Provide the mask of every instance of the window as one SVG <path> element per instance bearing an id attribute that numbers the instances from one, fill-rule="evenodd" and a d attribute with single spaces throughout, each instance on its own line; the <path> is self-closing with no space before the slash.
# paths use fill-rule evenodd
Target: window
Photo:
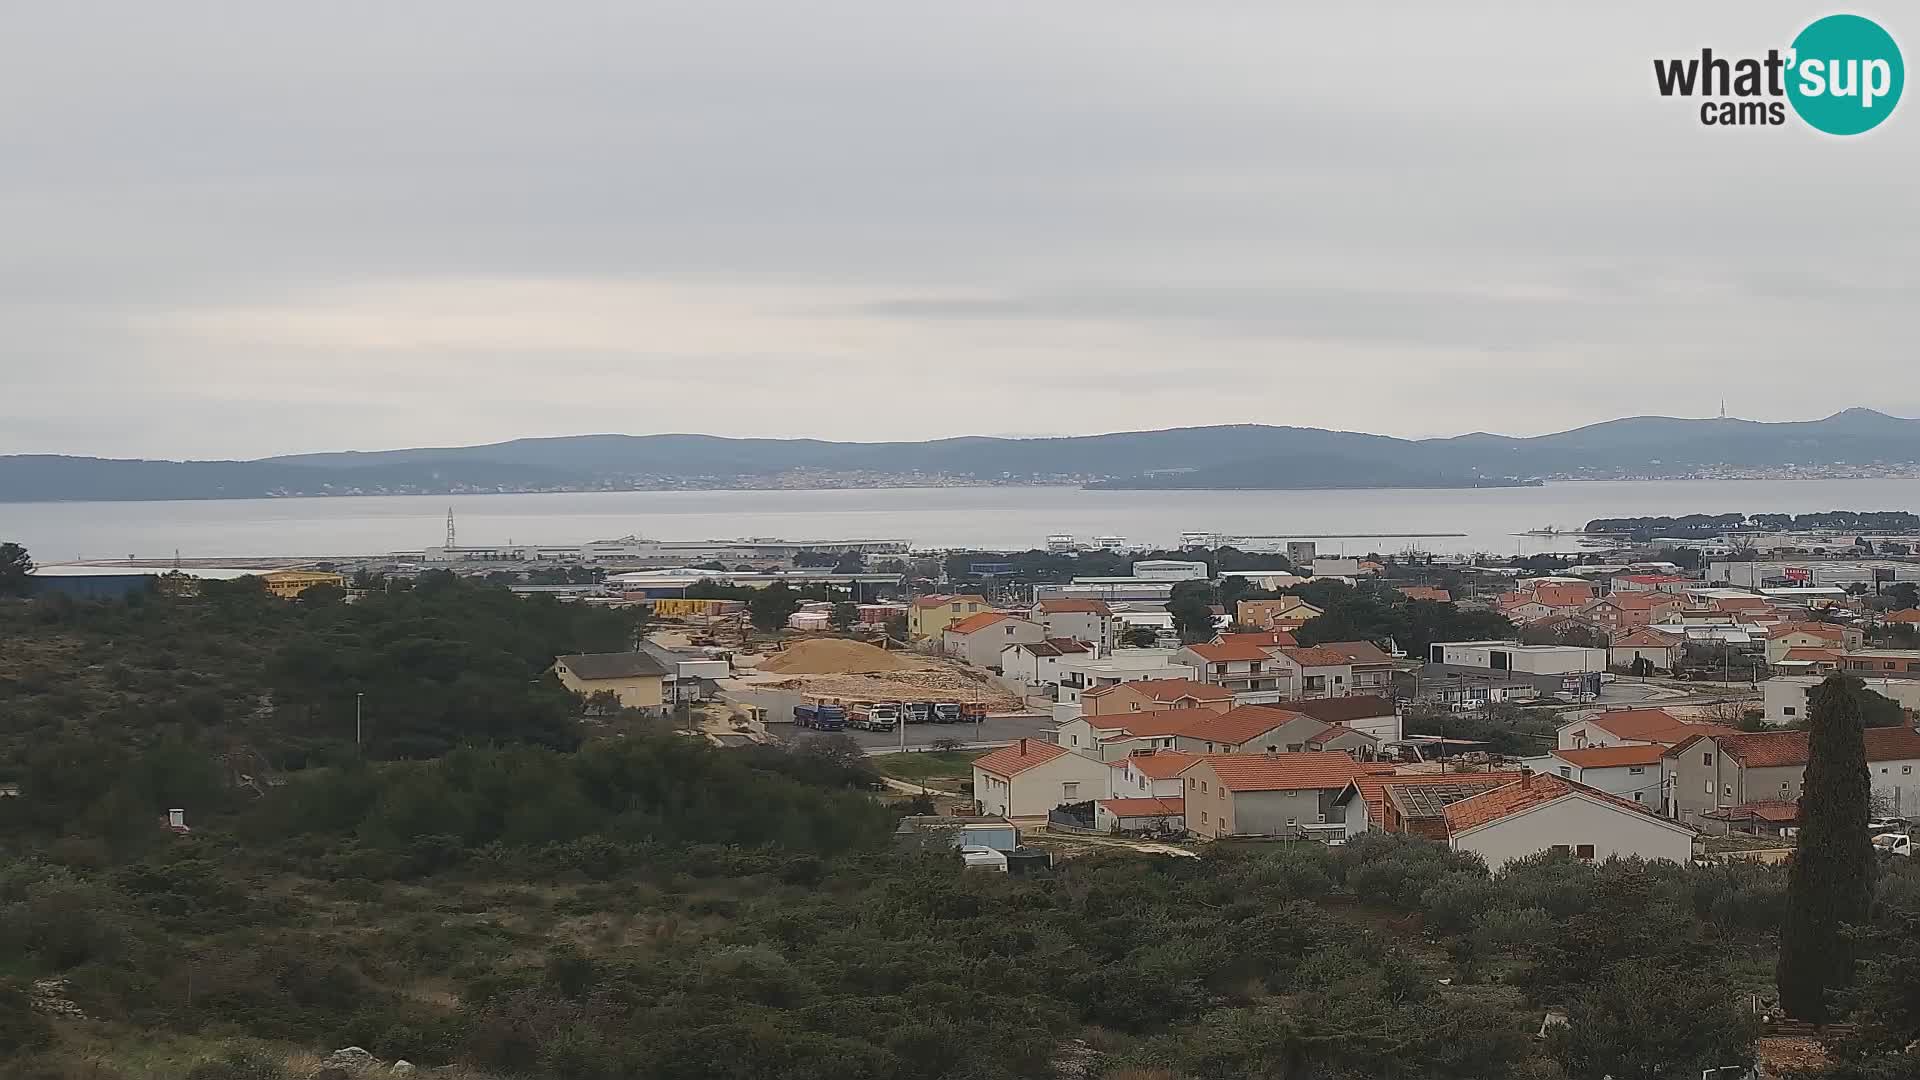
<path id="1" fill-rule="evenodd" d="M 1705 794 L 1711 796 L 1714 792 L 1714 783 L 1710 778 L 1705 781 Z"/>
<path id="2" fill-rule="evenodd" d="M 1189 778 L 1189 790 L 1197 787 L 1198 782 L 1197 778 Z"/>
<path id="3" fill-rule="evenodd" d="M 1569 845 L 1561 844 L 1556 844 L 1551 847 L 1552 853 L 1558 855 L 1564 855 L 1572 853 Z"/>
<path id="4" fill-rule="evenodd" d="M 1576 849 L 1575 854 L 1578 859 L 1590 861 L 1595 858 L 1595 847 L 1591 844 L 1579 844 Z"/>
<path id="5" fill-rule="evenodd" d="M 1909 765 L 1903 765 L 1902 770 L 1902 775 L 1911 775 L 1913 766 Z"/>
<path id="6" fill-rule="evenodd" d="M 1702 765 L 1705 767 L 1711 767 L 1713 764 L 1713 756 L 1711 752 L 1707 752 L 1702 754 Z"/>
<path id="7" fill-rule="evenodd" d="M 1200 789 L 1204 795 L 1208 789 L 1206 781 L 1202 780 L 1200 784 Z"/>
<path id="8" fill-rule="evenodd" d="M 1287 827 L 1294 827 L 1296 824 L 1296 819 L 1292 817 L 1289 817 L 1286 822 Z"/>
<path id="9" fill-rule="evenodd" d="M 1571 767 L 1563 766 L 1557 769 L 1560 776 L 1564 778 L 1571 778 Z"/>
<path id="10" fill-rule="evenodd" d="M 1067 801 L 1073 801 L 1077 798 L 1079 783 L 1075 782 L 1066 782 L 1062 784 L 1063 792 L 1063 798 Z"/>
<path id="11" fill-rule="evenodd" d="M 1644 766 L 1630 766 L 1628 770 L 1630 775 L 1639 775 L 1644 774 Z"/>
<path id="12" fill-rule="evenodd" d="M 1644 792 L 1640 791 L 1634 791 L 1634 802 L 1644 802 Z"/>
<path id="13" fill-rule="evenodd" d="M 1225 789 L 1223 788 L 1219 789 L 1218 788 L 1216 793 L 1219 800 L 1224 801 Z"/>
<path id="14" fill-rule="evenodd" d="M 1208 812 L 1203 810 L 1201 815 L 1202 825 L 1207 824 L 1209 820 L 1209 816 Z"/>
<path id="15" fill-rule="evenodd" d="M 1733 796 L 1733 787 L 1730 783 L 1723 786 L 1723 797 L 1730 798 Z"/>
<path id="16" fill-rule="evenodd" d="M 1792 716 L 1796 715 L 1796 708 L 1794 707 L 1788 706 L 1783 708 L 1783 714 L 1787 716 Z"/>

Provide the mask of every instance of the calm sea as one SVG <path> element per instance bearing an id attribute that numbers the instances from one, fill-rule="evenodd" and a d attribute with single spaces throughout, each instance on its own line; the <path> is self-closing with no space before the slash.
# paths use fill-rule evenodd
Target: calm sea
<path id="1" fill-rule="evenodd" d="M 1574 549 L 1570 540 L 1515 535 L 1548 526 L 1575 530 L 1593 517 L 1694 513 L 1920 509 L 1920 479 L 1575 482 L 1512 489 L 1235 492 L 1138 492 L 1045 488 L 959 488 L 796 491 L 639 492 L 306 498 L 215 501 L 0 504 L 0 539 L 21 542 L 43 563 L 81 559 L 189 557 L 363 555 L 440 544 L 451 507 L 461 543 L 570 543 L 630 535 L 669 540 L 762 537 L 798 539 L 900 538 L 922 547 L 1040 547 L 1048 534 L 1119 535 L 1134 543 L 1171 546 L 1184 530 L 1318 540 L 1323 553 L 1421 551 L 1508 553 Z M 1368 540 L 1362 534 L 1462 533 Z"/>

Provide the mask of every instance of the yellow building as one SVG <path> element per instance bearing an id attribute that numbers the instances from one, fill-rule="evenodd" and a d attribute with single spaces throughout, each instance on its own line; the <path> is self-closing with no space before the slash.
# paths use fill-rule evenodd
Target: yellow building
<path id="1" fill-rule="evenodd" d="M 568 690 L 588 696 L 604 691 L 614 693 L 622 707 L 642 709 L 657 713 L 664 710 L 664 681 L 669 672 L 659 661 L 644 652 L 569 655 L 557 657 L 552 670 Z"/>
<path id="2" fill-rule="evenodd" d="M 309 588 L 322 585 L 344 589 L 346 585 L 345 575 L 330 572 L 302 570 L 277 570 L 260 575 L 266 589 L 272 595 L 286 599 L 295 599 Z"/>
<path id="3" fill-rule="evenodd" d="M 916 597 L 908 611 L 908 634 L 911 639 L 940 638 L 949 625 L 985 611 L 993 609 L 984 597 L 976 594 L 928 595 Z"/>

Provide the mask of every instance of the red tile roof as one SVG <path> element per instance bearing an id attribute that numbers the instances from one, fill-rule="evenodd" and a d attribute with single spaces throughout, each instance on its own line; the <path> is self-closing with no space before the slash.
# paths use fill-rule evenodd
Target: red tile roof
<path id="1" fill-rule="evenodd" d="M 1666 746 L 1659 744 L 1642 744 L 1578 749 L 1556 750 L 1552 752 L 1554 756 L 1582 768 L 1602 768 L 1655 765 L 1659 764 L 1667 750 Z"/>
<path id="2" fill-rule="evenodd" d="M 1132 767 L 1150 779 L 1161 780 L 1173 778 L 1197 760 L 1199 756 L 1180 751 L 1163 749 L 1147 753 L 1135 754 L 1115 763 L 1116 767 Z"/>
<path id="3" fill-rule="evenodd" d="M 956 602 L 973 602 L 985 605 L 988 601 L 984 597 L 977 594 L 929 594 L 916 597 L 913 601 L 914 606 L 925 608 L 941 607 Z"/>
<path id="4" fill-rule="evenodd" d="M 1803 661 L 1837 663 L 1841 654 L 1832 649 L 1802 646 L 1796 646 L 1788 649 L 1783 658 L 1786 661 Z"/>
<path id="5" fill-rule="evenodd" d="M 1607 601 L 1624 610 L 1649 609 L 1656 607 L 1674 606 L 1680 603 L 1679 597 L 1669 593 L 1646 591 L 1630 591 L 1608 594 Z"/>
<path id="6" fill-rule="evenodd" d="M 1593 598 L 1593 589 L 1586 585 L 1555 584 L 1538 586 L 1534 591 L 1533 598 L 1538 602 L 1546 606 L 1558 608 L 1580 606 Z"/>
<path id="7" fill-rule="evenodd" d="M 1920 624 L 1920 608 L 1894 611 L 1885 617 L 1885 621 L 1890 623 L 1913 624 Z"/>
<path id="8" fill-rule="evenodd" d="M 1479 827 L 1572 794 L 1577 794 L 1644 816 L 1650 820 L 1681 829 L 1686 827 L 1653 814 L 1647 807 L 1576 782 L 1549 774 L 1529 774 L 1516 781 L 1446 806 L 1444 813 L 1449 831 L 1455 833 Z"/>
<path id="9" fill-rule="evenodd" d="M 1144 817 L 1184 816 L 1184 801 L 1182 797 L 1141 797 L 1137 798 L 1116 798 L 1098 801 L 1097 805 L 1117 817 L 1125 818 Z"/>
<path id="10" fill-rule="evenodd" d="M 1037 656 L 1057 656 L 1086 653 L 1090 650 L 1088 646 L 1074 639 L 1055 638 L 1035 643 L 1015 643 L 1014 647 L 1023 649 Z"/>
<path id="11" fill-rule="evenodd" d="M 1346 656 L 1338 650 L 1323 646 L 1299 648 L 1282 648 L 1281 652 L 1302 667 L 1341 666 L 1348 664 Z"/>
<path id="12" fill-rule="evenodd" d="M 1035 605 L 1035 609 L 1046 614 L 1082 613 L 1109 616 L 1113 613 L 1105 602 L 1097 600 L 1065 599 L 1048 599 L 1039 601 Z"/>
<path id="13" fill-rule="evenodd" d="M 1083 717 L 1095 730 L 1118 729 L 1125 733 L 1124 737 L 1147 738 L 1184 734 L 1192 723 L 1222 715 L 1215 710 L 1200 708 L 1155 710 Z"/>
<path id="14" fill-rule="evenodd" d="M 1221 785 L 1232 791 L 1311 790 L 1343 789 L 1363 772 L 1350 756 L 1341 751 L 1269 754 L 1208 755 L 1188 768 L 1188 772 L 1205 765 L 1215 773 Z"/>
<path id="15" fill-rule="evenodd" d="M 1769 639 L 1784 637 L 1797 633 L 1820 637 L 1826 640 L 1843 641 L 1845 636 L 1844 628 L 1832 624 L 1812 622 L 1789 622 L 1779 624 L 1769 629 L 1767 635 Z"/>
<path id="16" fill-rule="evenodd" d="M 1582 722 L 1590 723 L 1621 739 L 1672 745 L 1697 735 L 1735 734 L 1735 730 L 1723 725 L 1708 723 L 1690 724 L 1660 709 L 1630 709 L 1604 712 L 1586 717 Z"/>
<path id="17" fill-rule="evenodd" d="M 1055 744 L 1031 738 L 1026 738 L 988 754 L 974 761 L 974 767 L 993 775 L 1010 778 L 1060 757 L 1070 751 Z"/>
<path id="18" fill-rule="evenodd" d="M 1448 590 L 1435 587 L 1423 586 L 1400 586 L 1396 589 L 1410 600 L 1423 600 L 1447 603 L 1452 599 Z"/>
<path id="19" fill-rule="evenodd" d="M 1211 713 L 1205 717 L 1197 718 L 1179 733 L 1184 737 L 1204 740 L 1227 745 L 1237 745 L 1300 717 L 1300 715 L 1280 708 L 1250 705 L 1232 709 L 1225 713 Z"/>
<path id="20" fill-rule="evenodd" d="M 1747 612 L 1769 610 L 1773 605 L 1770 599 L 1760 596 L 1751 597 L 1727 597 L 1713 598 L 1709 605 L 1715 610 L 1726 612 Z"/>
<path id="21" fill-rule="evenodd" d="M 1391 664 L 1392 658 L 1371 641 L 1333 641 L 1320 643 L 1316 648 L 1334 651 L 1343 655 L 1349 663 L 1366 665 Z"/>
<path id="22" fill-rule="evenodd" d="M 1252 643 L 1226 643 L 1212 644 L 1202 643 L 1187 646 L 1185 648 L 1209 663 L 1256 661 L 1266 661 L 1272 659 L 1271 655 L 1264 649 Z"/>
<path id="23" fill-rule="evenodd" d="M 1736 733 L 1713 737 L 1723 753 L 1750 768 L 1763 768 L 1805 766 L 1809 757 L 1809 732 L 1802 730 L 1752 733 Z M 1867 762 L 1920 760 L 1920 733 L 1909 727 L 1867 728 L 1863 733 Z M 1678 755 L 1690 742 L 1672 748 L 1668 755 Z"/>
<path id="24" fill-rule="evenodd" d="M 1156 702 L 1169 702 L 1184 697 L 1191 697 L 1204 701 L 1231 700 L 1232 693 L 1219 687 L 1180 678 L 1145 680 L 1117 684 L 1088 691 L 1082 697 L 1096 697 L 1123 687 L 1130 688 Z"/>
<path id="25" fill-rule="evenodd" d="M 981 612 L 948 625 L 945 629 L 945 633 L 966 635 L 977 632 L 1012 617 L 1006 612 Z"/>
<path id="26" fill-rule="evenodd" d="M 1377 739 L 1371 735 L 1343 725 L 1331 724 L 1307 739 L 1307 745 L 1321 746 L 1326 744 L 1346 735 L 1357 735 L 1366 740 L 1368 744 L 1377 743 Z"/>

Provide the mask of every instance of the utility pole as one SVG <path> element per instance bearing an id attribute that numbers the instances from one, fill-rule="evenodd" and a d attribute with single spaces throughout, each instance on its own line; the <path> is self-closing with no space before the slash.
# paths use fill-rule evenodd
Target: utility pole
<path id="1" fill-rule="evenodd" d="M 363 704 L 364 692 L 356 692 L 356 749 L 357 751 L 363 746 Z"/>

